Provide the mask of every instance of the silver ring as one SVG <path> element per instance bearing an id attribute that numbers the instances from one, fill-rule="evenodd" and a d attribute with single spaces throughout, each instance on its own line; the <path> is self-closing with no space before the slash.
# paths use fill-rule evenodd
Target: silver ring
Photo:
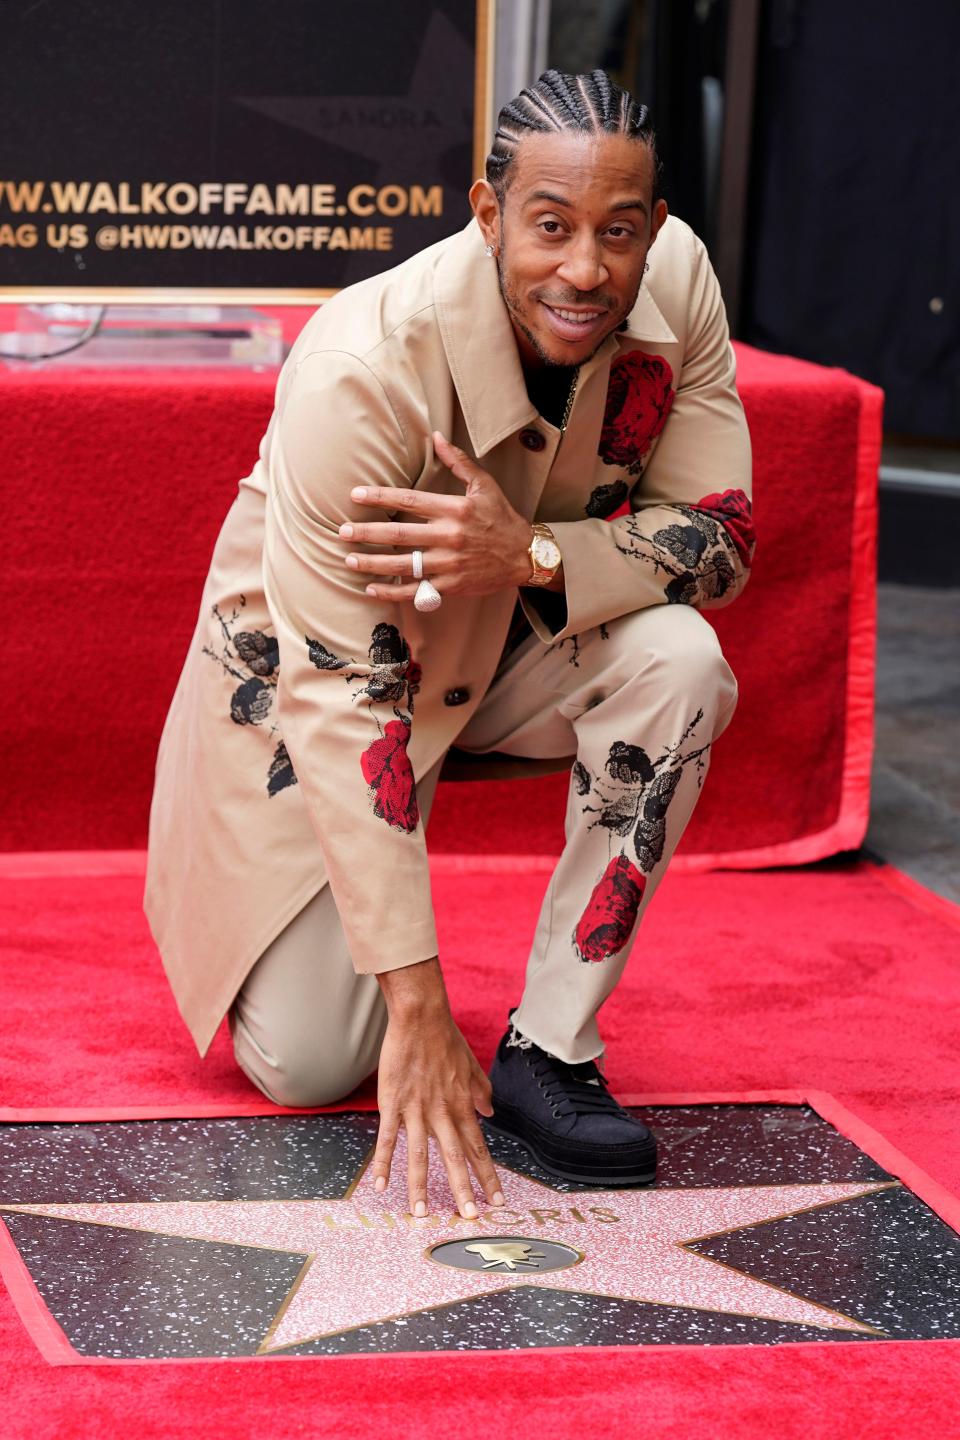
<path id="1" fill-rule="evenodd" d="M 412 553 L 412 570 L 413 578 L 419 581 L 423 579 L 423 552 L 415 548 Z"/>

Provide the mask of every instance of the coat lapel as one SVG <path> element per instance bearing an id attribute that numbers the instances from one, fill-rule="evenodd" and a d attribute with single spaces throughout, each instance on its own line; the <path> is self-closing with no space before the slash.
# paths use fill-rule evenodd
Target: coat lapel
<path id="1" fill-rule="evenodd" d="M 442 341 L 476 459 L 482 459 L 495 445 L 535 419 L 537 413 L 528 396 L 511 323 L 499 289 L 496 262 L 484 254 L 482 234 L 474 219 L 453 239 L 436 266 L 434 288 L 437 315 Z"/>

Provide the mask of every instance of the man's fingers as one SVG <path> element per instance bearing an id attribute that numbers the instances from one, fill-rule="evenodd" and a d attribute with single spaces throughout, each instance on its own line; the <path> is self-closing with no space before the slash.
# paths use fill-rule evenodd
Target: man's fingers
<path id="1" fill-rule="evenodd" d="M 350 497 L 355 503 L 398 511 L 402 510 L 416 515 L 441 517 L 454 516 L 462 512 L 463 498 L 459 496 L 449 496 L 430 491 L 393 487 L 358 486 L 351 490 Z"/>
<path id="2" fill-rule="evenodd" d="M 344 522 L 339 528 L 340 539 L 386 545 L 410 545 L 419 549 L 449 541 L 449 530 L 436 523 L 383 521 L 379 522 Z"/>
<path id="3" fill-rule="evenodd" d="M 497 1173 L 479 1125 L 474 1121 L 466 1121 L 462 1130 L 464 1149 L 486 1197 L 491 1204 L 498 1205 L 503 1204 L 503 1194 Z"/>
<path id="4" fill-rule="evenodd" d="M 406 1116 L 404 1122 L 407 1134 L 408 1158 L 408 1192 L 410 1212 L 416 1216 L 425 1216 L 427 1212 L 427 1190 L 429 1155 L 427 1131 L 419 1121 L 411 1121 Z"/>
<path id="5" fill-rule="evenodd" d="M 399 1127 L 399 1118 L 381 1113 L 375 1150 L 371 1166 L 375 1189 L 380 1192 L 385 1189 L 389 1180 L 392 1159 L 396 1144 Z"/>
<path id="6" fill-rule="evenodd" d="M 482 1114 L 488 1117 L 492 1116 L 494 1112 L 492 1100 L 492 1085 L 488 1077 L 482 1070 L 479 1065 L 475 1065 L 472 1083 L 472 1092 L 475 1108 Z"/>
<path id="7" fill-rule="evenodd" d="M 383 555 L 362 553 L 357 555 L 350 554 L 344 559 L 348 567 L 361 573 L 392 576 L 397 575 L 408 577 L 413 574 L 413 555 Z M 433 549 L 424 554 L 424 574 L 431 579 L 436 574 L 455 570 L 462 563 L 459 557 L 452 551 Z"/>
<path id="8" fill-rule="evenodd" d="M 434 1129 L 455 1201 L 461 1215 L 468 1219 L 477 1218 L 478 1213 L 467 1163 L 467 1155 L 460 1136 L 454 1125 L 448 1121 L 435 1125 Z"/>
<path id="9" fill-rule="evenodd" d="M 411 583 L 393 584 L 388 583 L 370 584 L 365 587 L 365 594 L 370 597 L 385 601 L 401 601 L 412 600 L 416 595 L 420 582 L 415 581 Z M 429 577 L 434 587 L 442 596 L 445 592 L 445 588 L 441 577 Z"/>

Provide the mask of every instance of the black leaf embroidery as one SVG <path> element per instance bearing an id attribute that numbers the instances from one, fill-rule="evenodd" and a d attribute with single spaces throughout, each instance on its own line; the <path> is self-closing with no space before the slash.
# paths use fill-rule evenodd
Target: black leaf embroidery
<path id="1" fill-rule="evenodd" d="M 318 669 L 335 670 L 346 668 L 353 662 L 344 660 L 329 651 L 317 640 L 305 635 L 309 658 Z"/>
<path id="2" fill-rule="evenodd" d="M 585 508 L 586 515 L 591 518 L 605 518 L 610 515 L 620 507 L 626 499 L 629 492 L 629 486 L 623 480 L 597 486 L 592 492 Z"/>
<path id="3" fill-rule="evenodd" d="M 256 676 L 271 676 L 279 663 L 279 649 L 276 637 L 259 630 L 238 632 L 232 639 L 239 657 Z"/>
<path id="4" fill-rule="evenodd" d="M 643 816 L 650 821 L 660 820 L 665 816 L 667 809 L 679 782 L 682 773 L 680 769 L 671 769 L 659 774 L 652 782 L 643 802 Z"/>
<path id="5" fill-rule="evenodd" d="M 711 558 L 709 565 L 702 578 L 702 583 L 709 597 L 719 597 L 726 593 L 736 582 L 736 573 L 727 555 L 718 550 Z"/>
<path id="6" fill-rule="evenodd" d="M 240 593 L 229 616 L 214 602 L 210 611 L 219 625 L 222 641 L 220 653 L 210 644 L 203 645 L 202 652 L 216 662 L 227 675 L 240 682 L 230 695 L 229 712 L 231 720 L 238 725 L 262 727 L 267 736 L 276 737 L 277 743 L 268 772 L 266 786 L 268 797 L 297 782 L 276 723 L 272 718 L 273 698 L 278 681 L 279 648 L 276 636 L 263 629 L 235 629 L 248 602 L 246 596 Z"/>
<path id="7" fill-rule="evenodd" d="M 632 832 L 640 870 L 648 874 L 662 858 L 666 840 L 666 815 L 686 765 L 693 763 L 696 769 L 698 788 L 702 783 L 710 741 L 683 754 L 683 746 L 704 717 L 704 710 L 699 707 L 677 742 L 665 746 L 654 761 L 642 746 L 618 740 L 610 746 L 603 773 L 591 778 L 589 771 L 581 765 L 582 775 L 574 771 L 578 795 L 589 795 L 591 803 L 583 805 L 583 812 L 596 815 L 589 827 L 599 826 L 623 838 Z"/>
<path id="8" fill-rule="evenodd" d="M 665 594 L 668 603 L 679 603 L 692 604 L 696 598 L 698 591 L 696 577 L 688 571 L 672 578 L 665 588 Z"/>
<path id="9" fill-rule="evenodd" d="M 397 628 L 391 624 L 381 622 L 374 627 L 368 652 L 370 661 L 375 665 L 393 665 L 402 663 L 409 658 L 409 647 Z"/>
<path id="10" fill-rule="evenodd" d="M 605 828 L 621 836 L 628 834 L 635 823 L 637 818 L 637 798 L 634 793 L 621 796 L 611 804 L 602 809 L 596 822 Z"/>
<path id="11" fill-rule="evenodd" d="M 698 565 L 708 545 L 708 538 L 697 525 L 678 525 L 674 524 L 658 529 L 652 536 L 653 543 L 666 549 L 677 558 L 686 569 L 693 569 Z"/>
<path id="12" fill-rule="evenodd" d="M 289 786 L 298 783 L 285 743 L 281 740 L 276 749 L 268 771 L 267 788 L 268 795 L 272 796 Z"/>
<path id="13" fill-rule="evenodd" d="M 262 724 L 268 717 L 272 704 L 273 690 L 258 677 L 254 676 L 241 684 L 231 696 L 230 705 L 231 719 L 238 724 Z"/>
<path id="14" fill-rule="evenodd" d="M 655 574 L 664 571 L 670 578 L 663 588 L 667 603 L 693 604 L 719 599 L 736 586 L 737 576 L 728 556 L 733 547 L 724 527 L 709 514 L 693 506 L 676 504 L 669 507 L 683 516 L 687 523 L 675 523 L 660 527 L 649 536 L 645 533 L 636 513 L 618 523 L 616 547 L 623 554 L 652 563 Z"/>
<path id="15" fill-rule="evenodd" d="M 642 817 L 638 822 L 634 838 L 639 863 L 642 870 L 649 873 L 662 857 L 666 833 L 666 823 L 664 817 L 651 822 Z"/>
<path id="16" fill-rule="evenodd" d="M 588 769 L 579 760 L 575 760 L 572 769 L 574 784 L 578 795 L 583 796 L 589 793 L 592 783 L 592 777 Z"/>
<path id="17" fill-rule="evenodd" d="M 617 741 L 610 748 L 606 769 L 612 778 L 626 784 L 645 783 L 653 779 L 655 773 L 654 768 L 645 750 L 639 746 Z"/>

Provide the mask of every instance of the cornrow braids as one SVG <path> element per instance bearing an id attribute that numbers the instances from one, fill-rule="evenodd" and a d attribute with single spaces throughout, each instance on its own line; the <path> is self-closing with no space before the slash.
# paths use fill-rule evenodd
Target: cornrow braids
<path id="1" fill-rule="evenodd" d="M 563 130 L 624 135 L 644 143 L 650 151 L 653 167 L 653 200 L 658 199 L 661 165 L 657 157 L 655 138 L 649 109 L 616 83 L 601 68 L 588 73 L 572 75 L 549 69 L 501 109 L 491 150 L 486 159 L 485 174 L 502 204 L 510 181 L 510 173 L 518 146 L 526 134 L 558 132 Z"/>

